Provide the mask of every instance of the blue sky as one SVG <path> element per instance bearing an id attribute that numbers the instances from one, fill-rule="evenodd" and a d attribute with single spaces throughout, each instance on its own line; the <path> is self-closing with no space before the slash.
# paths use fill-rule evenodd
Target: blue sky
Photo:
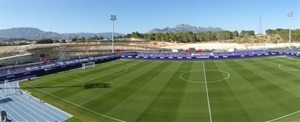
<path id="1" fill-rule="evenodd" d="M 85 32 L 112 32 L 112 21 L 110 21 L 110 15 L 113 14 L 117 15 L 117 21 L 115 21 L 115 32 L 118 32 L 126 34 L 136 31 L 144 33 L 154 28 L 174 27 L 179 24 L 187 24 L 199 27 L 220 27 L 226 30 L 234 31 L 235 30 L 250 30 L 259 31 L 259 16 L 262 16 L 262 27 L 263 31 L 266 29 L 285 28 L 289 28 L 289 23 L 287 15 L 288 11 L 293 11 L 294 15 L 292 19 L 292 28 L 296 29 L 300 28 L 300 9 L 300 0 L 0 0 L 0 29 L 5 29 L 15 27 L 35 27 L 45 31 L 52 31 L 62 33 Z"/>

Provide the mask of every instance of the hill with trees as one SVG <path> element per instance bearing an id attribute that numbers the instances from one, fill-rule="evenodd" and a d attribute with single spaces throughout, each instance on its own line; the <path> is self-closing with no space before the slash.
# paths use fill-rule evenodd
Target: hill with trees
<path id="1" fill-rule="evenodd" d="M 174 33 L 170 32 L 164 33 L 145 33 L 133 32 L 130 34 L 126 34 L 128 35 L 117 37 L 120 39 L 125 39 L 132 38 L 150 41 L 154 41 L 175 42 L 187 43 L 206 42 L 210 42 L 214 41 L 225 42 L 248 43 L 264 43 L 266 42 L 271 43 L 275 43 L 286 42 L 288 39 L 288 29 L 279 29 L 271 30 L 273 29 L 270 29 L 266 30 L 266 35 L 255 35 L 255 31 L 251 30 L 242 30 L 241 32 L 235 31 L 229 31 L 225 30 L 216 32 L 209 31 L 207 32 L 180 32 Z M 292 41 L 295 42 L 300 42 L 300 30 L 298 29 L 296 30 L 292 30 Z"/>

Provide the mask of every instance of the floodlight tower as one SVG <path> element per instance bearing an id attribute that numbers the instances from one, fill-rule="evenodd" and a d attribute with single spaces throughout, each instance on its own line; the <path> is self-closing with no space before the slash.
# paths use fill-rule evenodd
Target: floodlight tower
<path id="1" fill-rule="evenodd" d="M 112 53 L 114 53 L 114 22 L 116 19 L 116 15 L 111 15 L 111 18 L 109 18 L 113 21 L 113 25 L 112 38 Z"/>
<path id="2" fill-rule="evenodd" d="M 261 34 L 262 36 L 262 17 L 260 15 L 259 20 L 259 29 L 258 34 Z"/>
<path id="3" fill-rule="evenodd" d="M 291 49 L 291 19 L 293 16 L 293 12 L 288 12 L 287 17 L 289 17 L 289 49 Z"/>

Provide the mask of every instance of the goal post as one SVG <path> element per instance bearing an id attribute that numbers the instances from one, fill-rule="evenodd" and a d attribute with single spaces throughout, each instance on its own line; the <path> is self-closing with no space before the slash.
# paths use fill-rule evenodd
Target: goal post
<path id="1" fill-rule="evenodd" d="M 95 67 L 95 62 L 88 62 L 86 63 L 82 63 L 82 69 L 86 69 L 88 67 Z"/>

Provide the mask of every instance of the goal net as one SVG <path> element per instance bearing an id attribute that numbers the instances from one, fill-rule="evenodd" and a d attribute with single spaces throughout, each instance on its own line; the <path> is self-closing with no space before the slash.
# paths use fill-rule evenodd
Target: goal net
<path id="1" fill-rule="evenodd" d="M 16 88 L 12 86 L 10 82 L 7 81 L 9 80 L 5 80 L 4 84 L 4 88 L 2 89 L 4 89 L 4 93 L 7 95 L 10 95 L 17 94 L 16 89 Z"/>
<path id="2" fill-rule="evenodd" d="M 95 67 L 95 62 L 89 62 L 87 63 L 82 63 L 82 69 L 86 69 L 88 67 Z"/>

